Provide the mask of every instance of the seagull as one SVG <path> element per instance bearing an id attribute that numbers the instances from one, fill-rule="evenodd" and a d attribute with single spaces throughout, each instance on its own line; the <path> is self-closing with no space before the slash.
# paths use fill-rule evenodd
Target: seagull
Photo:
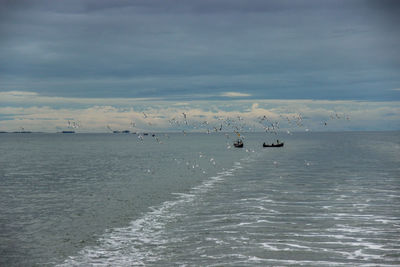
<path id="1" fill-rule="evenodd" d="M 183 112 L 182 115 L 183 113 L 185 124 L 187 125 L 188 124 L 187 121 L 187 114 Z"/>

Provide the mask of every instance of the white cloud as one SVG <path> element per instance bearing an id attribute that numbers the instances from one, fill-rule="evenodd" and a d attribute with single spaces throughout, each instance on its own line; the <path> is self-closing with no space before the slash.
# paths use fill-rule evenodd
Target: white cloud
<path id="1" fill-rule="evenodd" d="M 0 96 L 6 96 L 23 97 L 28 97 L 26 96 L 30 97 L 39 95 L 35 92 L 18 91 L 10 91 L 6 92 L 0 92 Z"/>
<path id="2" fill-rule="evenodd" d="M 251 96 L 251 94 L 236 92 L 225 92 L 220 94 L 222 95 L 220 96 L 229 97 L 246 97 Z"/>
<path id="3" fill-rule="evenodd" d="M 131 104 L 137 101 L 144 101 L 153 100 L 151 101 L 163 100 L 158 98 L 88 98 L 66 97 L 55 97 L 43 96 L 38 94 L 34 92 L 14 91 L 8 91 L 4 92 L 0 92 L 0 103 L 5 103 L 28 104 L 34 105 L 49 104 L 79 104 L 86 105 L 90 104 L 95 105 L 103 105 L 114 104 L 116 105 Z"/>
<path id="4" fill-rule="evenodd" d="M 400 102 L 377 102 L 310 100 L 256 100 L 202 101 L 188 101 L 184 102 L 164 101 L 158 99 L 116 98 L 111 99 L 103 98 L 70 98 L 41 96 L 35 93 L 14 91 L 0 93 L 0 131 L 14 131 L 22 127 L 27 130 L 38 131 L 55 132 L 68 127 L 68 120 L 80 122 L 81 127 L 76 131 L 85 132 L 107 132 L 107 125 L 114 129 L 129 129 L 137 131 L 178 131 L 184 129 L 188 131 L 205 131 L 221 124 L 220 119 L 232 118 L 237 119 L 239 115 L 243 120 L 239 122 L 259 131 L 263 130 L 260 119 L 265 116 L 271 121 L 279 121 L 281 130 L 302 131 L 306 127 L 312 130 L 399 130 L 400 112 Z M 303 119 L 303 129 L 288 121 L 298 117 L 300 114 Z M 188 125 L 184 122 L 183 113 L 187 114 Z M 331 119 L 336 113 L 341 119 Z M 130 126 L 133 121 L 137 125 L 134 129 Z M 179 122 L 171 124 L 172 119 Z M 323 124 L 328 121 L 327 126 Z M 203 124 L 206 120 L 208 124 Z"/>

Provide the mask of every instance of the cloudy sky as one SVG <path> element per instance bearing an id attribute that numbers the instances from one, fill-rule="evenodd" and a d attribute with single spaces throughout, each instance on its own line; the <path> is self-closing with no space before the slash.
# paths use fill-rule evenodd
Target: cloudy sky
<path id="1" fill-rule="evenodd" d="M 161 130 L 170 127 L 162 122 L 167 118 L 178 117 L 182 112 L 204 119 L 241 114 L 249 119 L 265 114 L 272 116 L 302 114 L 316 130 L 324 130 L 321 123 L 333 114 L 349 114 L 352 123 L 345 122 L 327 130 L 400 130 L 400 15 L 400 3 L 396 1 L 338 0 L 333 1 L 200 0 L 112 0 L 46 0 L 40 1 L 0 0 L 0 130 L 15 130 L 21 127 L 33 130 L 53 131 L 65 127 L 68 120 L 81 121 L 81 131 L 104 131 L 107 124 L 117 128 L 128 126 L 133 120 L 143 129 L 148 126 L 142 112 L 149 113 L 148 119 Z"/>

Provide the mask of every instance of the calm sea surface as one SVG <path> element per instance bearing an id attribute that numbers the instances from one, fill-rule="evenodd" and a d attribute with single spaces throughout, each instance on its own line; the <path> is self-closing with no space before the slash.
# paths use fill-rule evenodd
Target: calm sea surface
<path id="1" fill-rule="evenodd" d="M 245 148 L 240 149 L 231 147 L 233 137 L 222 134 L 157 134 L 160 143 L 150 136 L 145 136 L 143 142 L 132 134 L 0 134 L 0 266 L 289 266 L 400 266 L 400 132 L 351 132 L 346 133 L 302 133 L 278 136 L 286 145 L 282 148 L 261 148 L 262 141 L 275 142 L 276 136 L 261 134 L 245 134 Z"/>

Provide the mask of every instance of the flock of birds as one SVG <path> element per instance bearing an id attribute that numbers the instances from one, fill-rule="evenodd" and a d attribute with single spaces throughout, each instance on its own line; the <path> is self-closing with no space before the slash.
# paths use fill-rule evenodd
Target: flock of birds
<path id="1" fill-rule="evenodd" d="M 214 116 L 213 121 L 203 120 L 196 118 L 189 122 L 188 113 L 182 112 L 180 116 L 167 119 L 170 129 L 178 130 L 185 135 L 189 132 L 204 132 L 208 134 L 215 132 L 224 132 L 226 137 L 229 137 L 229 133 L 233 133 L 242 138 L 242 132 L 248 132 L 263 131 L 263 132 L 276 135 L 279 133 L 284 132 L 291 135 L 293 133 L 288 129 L 299 128 L 303 128 L 306 132 L 311 131 L 305 125 L 303 116 L 301 114 L 297 113 L 290 115 L 279 115 L 279 119 L 273 119 L 265 115 L 250 120 L 247 123 L 245 118 L 239 115 L 235 117 L 226 117 Z M 115 133 L 133 133 L 137 134 L 139 140 L 144 140 L 143 136 L 147 135 L 147 131 L 141 130 L 136 131 L 138 123 L 132 120 L 129 125 L 132 130 L 115 130 L 109 125 L 105 126 L 109 131 Z M 350 120 L 349 115 L 345 114 L 335 113 L 330 115 L 328 119 L 321 122 L 322 126 L 328 126 L 332 120 Z M 152 120 L 152 116 L 142 111 L 143 119 L 140 124 L 149 125 L 144 128 L 148 128 L 157 126 Z M 72 120 L 68 120 L 68 125 L 66 126 L 70 129 L 77 129 L 82 127 L 81 121 Z M 158 143 L 162 143 L 154 132 L 152 135 Z M 285 125 L 282 127 L 284 131 L 281 130 L 281 125 Z"/>
<path id="2" fill-rule="evenodd" d="M 287 129 L 299 128 L 307 132 L 310 130 L 306 126 L 304 117 L 300 113 L 295 113 L 291 115 L 282 115 L 272 118 L 265 115 L 251 119 L 245 118 L 239 115 L 235 117 L 224 117 L 216 116 L 209 120 L 201 120 L 197 117 L 190 119 L 188 113 L 182 112 L 179 116 L 166 119 L 170 128 L 181 133 L 186 136 L 188 132 L 202 132 L 207 134 L 218 133 L 223 133 L 227 140 L 231 139 L 231 134 L 236 138 L 245 139 L 242 133 L 251 132 L 262 131 L 273 136 L 283 133 L 291 135 L 294 133 Z M 117 130 L 108 125 L 106 127 L 111 133 L 135 133 L 139 141 L 145 141 L 144 137 L 150 134 L 146 131 L 139 129 L 138 124 L 143 125 L 148 125 L 147 129 L 150 130 L 158 126 L 153 122 L 155 117 L 142 111 L 143 119 L 138 123 L 132 120 L 129 125 L 132 130 Z M 174 159 L 174 162 L 178 165 L 184 166 L 189 170 L 194 172 L 198 170 L 205 174 L 207 173 L 206 168 L 202 168 L 200 162 L 206 162 L 212 166 L 216 166 L 216 160 L 212 157 L 206 158 L 205 154 L 199 152 L 199 159 L 192 162 L 185 159 Z M 348 114 L 332 113 L 327 120 L 321 122 L 321 126 L 327 126 L 334 120 L 351 120 Z M 156 133 L 156 131 L 149 131 L 156 142 L 161 144 L 163 138 L 169 138 L 168 134 L 164 133 Z M 73 129 L 77 129 L 81 127 L 81 121 L 68 120 L 68 128 Z M 145 168 L 145 173 L 150 174 L 155 172 L 149 168 Z M 226 145 L 227 149 L 232 149 L 231 142 L 227 141 Z M 312 162 L 304 161 L 305 166 L 311 166 Z M 249 153 L 256 151 L 246 148 L 245 151 Z M 278 162 L 274 161 L 273 164 L 276 167 L 280 166 Z"/>
<path id="3" fill-rule="evenodd" d="M 290 115 L 282 115 L 271 117 L 265 115 L 254 118 L 250 118 L 237 115 L 233 117 L 229 117 L 215 116 L 208 120 L 201 119 L 201 116 L 190 118 L 188 113 L 182 112 L 179 116 L 173 117 L 163 122 L 164 126 L 169 125 L 170 132 L 182 132 L 184 136 L 189 132 L 202 132 L 207 134 L 218 133 L 223 133 L 227 140 L 226 149 L 232 149 L 231 134 L 237 139 L 244 139 L 243 133 L 252 132 L 259 132 L 260 130 L 275 137 L 279 134 L 284 133 L 290 135 L 294 134 L 288 129 L 299 128 L 306 132 L 310 131 L 306 125 L 304 117 L 299 113 L 293 113 Z M 142 112 L 143 117 L 138 124 L 133 119 L 129 125 L 132 130 L 118 130 L 114 129 L 109 125 L 106 126 L 107 130 L 113 133 L 129 133 L 136 134 L 139 141 L 144 141 L 146 136 L 150 134 L 157 143 L 162 144 L 162 138 L 169 138 L 168 133 L 157 133 L 157 124 L 153 122 L 161 117 L 155 116 Z M 333 121 L 338 120 L 343 120 L 350 121 L 350 116 L 342 113 L 333 113 L 326 119 L 321 121 L 320 126 L 325 127 L 332 124 L 334 125 Z M 191 162 L 184 159 L 173 159 L 178 164 L 184 164 L 189 170 L 194 171 L 199 170 L 206 174 L 206 170 L 200 167 L 200 161 Z M 67 128 L 74 131 L 62 131 L 65 132 L 75 132 L 74 130 L 82 127 L 81 121 L 73 119 L 67 119 Z M 216 160 L 211 156 L 207 162 L 212 166 L 216 166 Z M 21 131 L 16 131 L 16 133 L 31 133 L 21 127 Z M 151 169 L 144 169 L 147 174 L 155 173 Z M 312 162 L 304 161 L 305 166 L 311 166 Z M 200 152 L 199 159 L 205 158 L 205 155 Z M 246 148 L 245 151 L 249 153 L 256 151 Z M 275 167 L 279 166 L 279 162 L 273 161 Z M 151 130 L 151 126 L 155 131 L 147 131 L 142 129 Z"/>

